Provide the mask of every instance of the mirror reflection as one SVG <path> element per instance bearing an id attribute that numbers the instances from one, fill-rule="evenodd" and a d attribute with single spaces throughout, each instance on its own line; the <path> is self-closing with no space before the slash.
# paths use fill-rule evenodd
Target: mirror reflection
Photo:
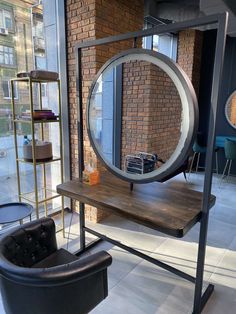
<path id="1" fill-rule="evenodd" d="M 236 128 L 236 91 L 234 91 L 231 95 L 227 101 L 225 108 L 225 114 L 227 119 L 229 123 L 232 127 Z"/>
<path id="2" fill-rule="evenodd" d="M 140 175 L 151 172 L 165 164 L 175 150 L 179 141 L 181 133 L 182 107 L 180 96 L 176 87 L 172 80 L 161 68 L 154 64 L 146 61 L 138 60 L 132 60 L 112 67 L 109 67 L 100 75 L 95 84 L 90 98 L 89 115 L 88 123 L 93 141 L 99 153 L 106 162 L 128 173 Z"/>

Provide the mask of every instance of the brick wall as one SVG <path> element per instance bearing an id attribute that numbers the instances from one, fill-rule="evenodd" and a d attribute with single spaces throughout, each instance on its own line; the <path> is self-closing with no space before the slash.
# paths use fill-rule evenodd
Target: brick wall
<path id="1" fill-rule="evenodd" d="M 143 0 L 135 0 L 131 1 L 119 0 L 70 0 L 66 1 L 67 13 L 68 64 L 69 90 L 70 120 L 71 167 L 72 177 L 78 178 L 78 154 L 77 121 L 77 108 L 76 95 L 75 72 L 74 44 L 81 41 L 91 40 L 108 36 L 142 29 L 143 25 Z M 84 116 L 90 84 L 95 75 L 102 65 L 111 57 L 122 50 L 133 47 L 132 41 L 126 41 L 83 50 L 82 55 L 82 60 L 83 64 L 82 68 L 83 84 L 82 90 L 83 100 Z M 179 33 L 178 62 L 183 68 L 192 80 L 197 93 L 199 87 L 200 63 L 201 57 L 199 53 L 201 50 L 201 33 L 194 30 L 188 30 Z M 163 99 L 170 104 L 170 110 L 173 110 L 172 121 L 166 120 L 166 126 L 169 125 L 168 133 L 173 135 L 178 127 L 179 115 L 178 108 L 174 113 L 173 103 L 178 101 L 174 90 L 170 100 L 167 91 L 171 88 L 170 81 L 163 75 L 163 86 L 160 87 L 159 93 L 163 103 Z M 97 163 L 96 157 L 89 143 L 84 122 L 84 133 L 85 161 L 92 159 L 95 164 Z M 93 221 L 98 221 L 104 217 L 103 211 L 88 207 L 86 209 L 86 217 Z M 146 117 L 146 128 L 157 134 L 162 129 L 156 130 L 150 118 Z M 157 106 L 154 99 L 150 103 L 150 107 L 157 116 L 159 111 L 153 107 Z M 157 149 L 153 141 L 151 145 L 147 150 L 154 151 Z M 175 147 L 175 141 L 171 135 L 170 141 L 173 140 L 171 145 Z M 164 152 L 163 146 L 163 154 L 168 158 L 168 152 Z M 139 94 L 140 100 L 144 95 Z M 152 115 L 153 121 L 157 118 Z M 158 148 L 161 148 L 160 142 Z M 139 41 L 138 46 L 142 43 Z M 166 89 L 162 88 L 166 85 Z M 175 130 L 173 126 L 175 122 Z"/>
<path id="2" fill-rule="evenodd" d="M 149 109 L 150 87 L 146 83 L 150 77 L 150 65 L 148 62 L 140 61 L 131 61 L 123 64 L 123 83 L 122 90 L 123 88 L 122 101 L 122 165 L 124 165 L 124 158 L 126 155 L 133 154 L 140 152 L 149 152 L 148 149 L 148 128 L 150 112 Z"/>
<path id="3" fill-rule="evenodd" d="M 155 65 L 151 65 L 150 88 L 149 111 L 150 109 L 149 130 L 150 137 L 149 146 L 150 144 L 149 150 L 152 152 L 156 152 L 164 161 L 168 160 L 175 150 L 179 140 L 180 135 L 181 119 L 182 107 L 179 94 L 173 82 L 167 74 L 161 69 Z"/>
<path id="4" fill-rule="evenodd" d="M 196 93 L 198 96 L 199 90 L 200 75 L 201 61 L 201 55 L 202 49 L 203 35 L 201 31 L 190 29 L 179 32 L 178 47 L 178 53 L 177 62 L 183 69 L 189 77 L 193 84 Z"/>
<path id="5" fill-rule="evenodd" d="M 66 1 L 67 19 L 68 60 L 69 94 L 70 116 L 71 153 L 71 170 L 73 178 L 78 178 L 78 154 L 77 117 L 76 86 L 75 79 L 75 68 L 74 45 L 76 42 L 91 40 L 108 36 L 142 29 L 143 25 L 143 0 L 134 0 L 131 2 L 123 0 L 70 0 Z M 111 57 L 120 51 L 132 47 L 132 42 L 128 41 L 117 43 L 84 50 L 83 48 L 82 59 L 82 68 L 83 84 L 82 93 L 83 97 L 84 117 L 86 104 L 90 85 L 95 75 L 102 65 Z M 84 122 L 84 132 L 85 162 L 92 158 L 95 165 L 97 160 L 95 155 L 91 148 L 86 131 L 85 120 Z M 88 206 L 86 208 L 86 218 L 92 221 L 98 221 L 104 218 L 104 212 Z"/>
<path id="6" fill-rule="evenodd" d="M 168 160 L 175 149 L 179 140 L 180 133 L 181 113 L 181 101 L 177 90 L 172 81 L 166 73 L 158 67 L 148 62 L 140 61 L 133 61 L 123 65 L 123 104 L 122 111 L 123 115 L 122 124 L 122 166 L 124 163 L 124 156 L 140 152 L 155 153 L 164 160 Z"/>

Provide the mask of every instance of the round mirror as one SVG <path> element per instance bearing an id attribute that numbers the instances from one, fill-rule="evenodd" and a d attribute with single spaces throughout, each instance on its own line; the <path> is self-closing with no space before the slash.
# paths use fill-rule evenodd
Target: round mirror
<path id="1" fill-rule="evenodd" d="M 87 113 L 87 125 L 89 138 L 95 152 L 109 170 L 121 178 L 130 182 L 143 183 L 162 179 L 177 170 L 186 160 L 193 143 L 198 124 L 198 113 L 196 96 L 190 80 L 180 67 L 169 58 L 159 53 L 142 49 L 131 49 L 117 55 L 111 59 L 101 68 L 91 86 L 88 100 Z"/>
<path id="2" fill-rule="evenodd" d="M 236 91 L 234 91 L 230 96 L 227 101 L 225 107 L 225 115 L 228 122 L 232 127 L 236 129 Z"/>

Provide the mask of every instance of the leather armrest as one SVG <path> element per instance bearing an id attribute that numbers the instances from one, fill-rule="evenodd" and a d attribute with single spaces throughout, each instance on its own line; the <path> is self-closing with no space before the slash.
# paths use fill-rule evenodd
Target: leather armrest
<path id="1" fill-rule="evenodd" d="M 16 282 L 20 282 L 21 284 L 41 286 L 55 286 L 65 284 L 76 281 L 94 274 L 105 269 L 110 265 L 112 261 L 112 257 L 106 251 L 102 251 L 89 256 L 70 263 L 54 267 L 48 268 L 29 268 L 19 267 L 10 263 L 6 259 L 5 263 L 9 264 L 5 267 L 7 265 L 0 265 L 2 270 L 1 275 L 7 278 Z M 4 262 L 2 259 L 1 263 Z"/>

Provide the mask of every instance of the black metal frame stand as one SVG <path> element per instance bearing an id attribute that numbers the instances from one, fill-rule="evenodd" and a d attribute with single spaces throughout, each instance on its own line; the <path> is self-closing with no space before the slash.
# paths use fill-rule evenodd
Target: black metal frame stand
<path id="1" fill-rule="evenodd" d="M 228 13 L 207 16 L 193 20 L 170 24 L 157 26 L 153 28 L 104 38 L 80 43 L 75 45 L 76 63 L 76 85 L 78 104 L 78 126 L 79 148 L 79 177 L 81 181 L 84 168 L 83 124 L 82 91 L 82 68 L 81 49 L 112 43 L 129 39 L 133 39 L 135 47 L 137 38 L 183 30 L 189 28 L 197 27 L 207 25 L 217 24 L 217 36 L 211 96 L 211 106 L 209 124 L 206 160 L 206 166 L 204 182 L 204 186 L 202 204 L 202 213 L 200 221 L 200 227 L 197 264 L 196 278 L 173 267 L 160 261 L 155 259 L 117 241 L 95 231 L 85 226 L 84 207 L 84 203 L 80 203 L 80 249 L 77 255 L 81 254 L 95 245 L 102 240 L 107 241 L 164 269 L 169 271 L 195 284 L 195 288 L 193 314 L 199 314 L 202 310 L 214 289 L 214 285 L 210 284 L 202 295 L 203 278 L 205 259 L 207 236 L 210 204 L 210 199 L 212 183 L 212 161 L 214 152 L 215 140 L 215 132 L 216 118 L 219 99 L 220 83 L 223 65 L 225 46 L 228 17 Z M 86 246 L 85 241 L 85 232 L 88 232 L 100 238 Z"/>

